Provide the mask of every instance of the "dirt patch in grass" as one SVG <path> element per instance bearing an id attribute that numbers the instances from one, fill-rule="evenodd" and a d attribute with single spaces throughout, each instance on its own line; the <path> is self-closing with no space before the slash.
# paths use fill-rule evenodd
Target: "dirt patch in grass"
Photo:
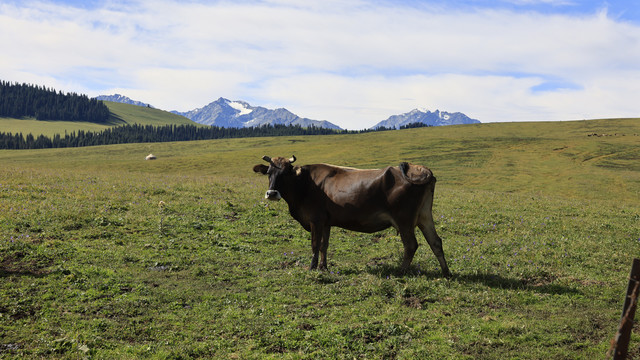
<path id="1" fill-rule="evenodd" d="M 13 275 L 38 276 L 43 276 L 48 274 L 51 272 L 49 268 L 52 264 L 49 262 L 44 264 L 41 262 L 33 259 L 29 260 L 25 259 L 25 254 L 21 252 L 13 252 L 15 253 L 6 254 L 0 262 L 0 277 L 3 277 Z"/>

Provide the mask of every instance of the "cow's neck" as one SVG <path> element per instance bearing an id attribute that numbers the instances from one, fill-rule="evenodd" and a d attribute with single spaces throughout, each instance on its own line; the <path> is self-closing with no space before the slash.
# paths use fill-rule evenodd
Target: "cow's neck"
<path id="1" fill-rule="evenodd" d="M 309 214 L 305 214 L 303 210 L 309 208 L 308 206 L 304 206 L 307 201 L 309 196 L 307 184 L 309 179 L 304 176 L 300 176 L 294 184 L 294 186 L 289 187 L 287 192 L 282 193 L 282 197 L 288 204 L 290 215 L 304 226 L 302 227 L 308 228 L 308 222 Z"/>
<path id="2" fill-rule="evenodd" d="M 283 199 L 287 202 L 291 215 L 295 218 L 298 211 L 302 206 L 302 205 L 305 200 L 305 193 L 302 188 L 296 186 L 295 188 L 291 189 L 282 195 Z"/>

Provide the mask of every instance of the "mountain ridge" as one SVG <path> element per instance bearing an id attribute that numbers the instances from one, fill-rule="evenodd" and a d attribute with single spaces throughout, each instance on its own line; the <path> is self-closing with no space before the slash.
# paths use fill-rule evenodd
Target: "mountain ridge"
<path id="1" fill-rule="evenodd" d="M 196 122 L 203 124 L 224 127 L 257 127 L 265 125 L 289 125 L 305 127 L 318 127 L 341 130 L 340 127 L 328 121 L 310 119 L 301 117 L 284 108 L 278 108 L 273 110 L 258 106 L 253 106 L 246 102 L 238 100 L 234 101 L 221 97 L 203 107 L 185 112 L 171 111 L 172 113 L 184 116 Z"/>
<path id="2" fill-rule="evenodd" d="M 121 103 L 122 103 L 139 106 L 152 108 L 156 108 L 155 107 L 147 103 L 145 103 L 140 101 L 134 100 L 126 96 L 119 94 L 115 93 L 117 94 L 109 95 L 100 95 L 94 98 L 97 100 L 114 102 Z"/>
<path id="3" fill-rule="evenodd" d="M 409 112 L 397 115 L 393 115 L 371 127 L 373 129 L 381 127 L 398 129 L 403 126 L 415 123 L 421 123 L 430 126 L 445 126 L 450 125 L 473 124 L 480 123 L 478 119 L 473 119 L 460 112 L 456 112 L 450 113 L 445 111 L 435 110 L 434 112 L 424 109 L 414 109 Z"/>
<path id="4" fill-rule="evenodd" d="M 219 98 L 202 107 L 183 112 L 173 110 L 168 112 L 185 117 L 197 123 L 212 126 L 241 128 L 246 127 L 259 127 L 265 125 L 285 125 L 300 126 L 305 128 L 312 127 L 318 127 L 338 130 L 342 130 L 341 127 L 325 120 L 315 120 L 301 117 L 284 108 L 270 109 L 260 106 L 252 106 L 248 102 L 240 100 L 230 100 L 219 96 Z M 429 126 L 439 126 L 481 123 L 478 119 L 473 119 L 460 112 L 451 112 L 436 110 L 432 112 L 425 109 L 415 109 L 405 113 L 391 116 L 385 120 L 379 122 L 369 129 L 375 129 L 381 127 L 398 129 L 403 126 L 416 123 L 425 124 Z M 154 108 L 149 104 L 134 100 L 119 94 L 112 95 L 101 95 L 95 98 L 99 100 L 113 101 Z"/>

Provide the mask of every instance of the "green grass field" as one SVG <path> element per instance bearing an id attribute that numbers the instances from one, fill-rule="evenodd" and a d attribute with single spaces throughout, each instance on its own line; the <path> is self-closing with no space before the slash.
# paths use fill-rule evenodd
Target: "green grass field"
<path id="1" fill-rule="evenodd" d="M 105 101 L 104 103 L 107 105 L 112 115 L 111 119 L 114 123 L 123 122 L 131 124 L 154 125 L 158 126 L 175 124 L 180 125 L 196 125 L 196 123 L 182 116 L 165 111 L 157 109 L 138 106 L 114 102 Z"/>
<path id="2" fill-rule="evenodd" d="M 0 358 L 190 359 L 195 358 L 244 359 L 377 359 L 603 359 L 619 323 L 632 258 L 640 253 L 640 119 L 568 122 L 483 124 L 349 135 L 242 139 L 41 150 L 0 151 Z M 311 258 L 309 235 L 289 216 L 284 202 L 268 203 L 262 198 L 268 181 L 250 170 L 264 156 L 297 156 L 299 164 L 322 162 L 368 168 L 408 161 L 429 166 L 438 178 L 433 216 L 454 278 L 443 280 L 436 260 L 423 237 L 409 274 L 399 273 L 402 245 L 394 230 L 369 235 L 333 229 L 329 251 L 329 272 L 307 271 Z M 639 357 L 640 334 L 635 328 L 630 351 Z M 150 151 L 159 157 L 155 162 L 142 160 Z M 611 136 L 586 136 L 595 133 Z"/>
<path id="3" fill-rule="evenodd" d="M 63 135 L 67 133 L 77 132 L 79 130 L 97 132 L 113 126 L 124 124 L 132 124 L 153 125 L 160 126 L 172 124 L 198 125 L 196 123 L 184 117 L 161 110 L 120 103 L 105 101 L 111 113 L 111 118 L 107 124 L 101 124 L 86 122 L 52 121 L 43 121 L 31 119 L 0 118 L 0 132 L 16 134 L 21 132 L 25 135 L 31 133 L 36 137 L 40 135 L 51 137 L 57 134 Z"/>

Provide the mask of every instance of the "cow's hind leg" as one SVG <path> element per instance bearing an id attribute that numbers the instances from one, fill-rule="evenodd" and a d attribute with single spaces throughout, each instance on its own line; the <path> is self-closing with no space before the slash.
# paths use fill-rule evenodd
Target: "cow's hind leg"
<path id="1" fill-rule="evenodd" d="M 430 214 L 427 216 L 423 217 L 418 225 L 425 238 L 430 246 L 431 249 L 438 260 L 442 270 L 443 276 L 450 277 L 451 275 L 445 259 L 441 238 L 437 234 L 433 220 Z"/>
<path id="2" fill-rule="evenodd" d="M 435 178 L 434 181 L 429 184 L 429 188 L 426 194 L 426 198 L 418 218 L 418 226 L 431 248 L 431 249 L 438 260 L 441 267 L 442 272 L 445 277 L 452 277 L 446 262 L 442 245 L 442 239 L 438 236 L 433 219 L 432 212 L 433 199 L 435 187 Z"/>

